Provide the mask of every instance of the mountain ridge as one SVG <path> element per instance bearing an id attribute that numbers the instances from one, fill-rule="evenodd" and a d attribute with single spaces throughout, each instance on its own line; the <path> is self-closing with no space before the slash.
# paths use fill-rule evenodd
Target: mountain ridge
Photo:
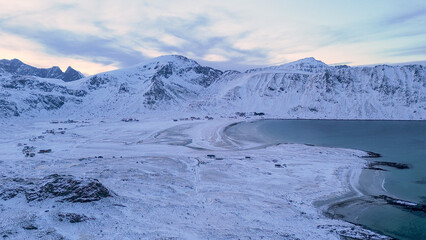
<path id="1" fill-rule="evenodd" d="M 37 116 L 42 113 L 48 116 L 54 112 L 58 115 L 106 116 L 110 114 L 116 116 L 139 114 L 147 114 L 163 111 L 173 111 L 179 113 L 197 113 L 232 114 L 236 112 L 263 112 L 271 116 L 291 118 L 376 119 L 423 119 L 426 114 L 426 71 L 423 65 L 394 66 L 382 65 L 367 67 L 331 66 L 313 58 L 307 58 L 277 66 L 249 70 L 243 73 L 235 71 L 223 71 L 200 65 L 195 61 L 180 55 L 168 55 L 148 60 L 131 67 L 97 74 L 70 82 L 60 82 L 32 76 L 0 73 L 0 86 L 4 91 L 0 96 L 0 116 L 7 117 L 22 115 Z"/>
<path id="2" fill-rule="evenodd" d="M 69 66 L 64 73 L 58 66 L 54 66 L 50 68 L 37 68 L 24 63 L 18 59 L 14 59 L 8 60 L 3 58 L 0 62 L 0 68 L 3 72 L 7 72 L 13 74 L 33 76 L 44 78 L 51 78 L 60 79 L 66 82 L 73 81 L 84 78 L 84 75 L 76 70 Z"/>

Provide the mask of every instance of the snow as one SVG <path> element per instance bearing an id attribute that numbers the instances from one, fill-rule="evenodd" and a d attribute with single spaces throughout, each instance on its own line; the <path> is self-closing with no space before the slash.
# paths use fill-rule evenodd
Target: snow
<path id="1" fill-rule="evenodd" d="M 346 229 L 356 229 L 354 235 L 364 232 L 374 234 L 348 223 L 327 218 L 314 206 L 314 202 L 347 193 L 349 189 L 348 175 L 356 179 L 364 162 L 359 156 L 365 155 L 362 151 L 289 144 L 270 146 L 234 139 L 224 134 L 225 127 L 242 119 L 223 119 L 184 121 L 174 121 L 170 118 L 151 117 L 132 122 L 124 122 L 112 119 L 95 119 L 79 121 L 74 123 L 53 123 L 41 121 L 26 121 L 3 123 L 0 141 L 0 163 L 2 188 L 9 188 L 10 179 L 21 178 L 25 179 L 40 178 L 53 174 L 71 175 L 77 178 L 97 179 L 115 195 L 98 201 L 86 203 L 59 202 L 53 199 L 28 203 L 21 194 L 6 201 L 0 197 L 0 209 L 2 217 L 0 232 L 11 238 L 28 239 L 37 236 L 42 238 L 89 239 L 250 239 L 340 239 L 338 233 Z M 58 220 L 67 213 L 85 215 L 86 221 L 75 223 Z M 21 151 L 24 146 L 36 146 L 36 155 L 32 157 L 25 157 Z M 64 129 L 65 133 L 48 134 L 43 132 L 52 128 L 57 132 Z M 50 153 L 37 153 L 41 149 L 53 149 Z M 37 228 L 27 231 L 28 226 Z"/>
<path id="2" fill-rule="evenodd" d="M 155 58 L 131 67 L 103 73 L 67 83 L 57 79 L 49 79 L 0 73 L 0 88 L 5 92 L 0 95 L 0 113 L 0 117 L 18 115 L 25 117 L 48 117 L 53 115 L 65 118 L 77 116 L 88 118 L 143 114 L 156 114 L 160 111 L 171 111 L 179 115 L 206 113 L 218 115 L 231 115 L 236 112 L 265 112 L 269 117 L 288 118 L 338 119 L 380 119 L 403 120 L 424 120 L 426 113 L 426 74 L 425 67 L 421 65 L 391 66 L 383 65 L 372 67 L 329 66 L 322 62 L 313 58 L 308 58 L 278 66 L 250 70 L 244 73 L 232 71 L 224 72 L 200 65 L 194 61 L 182 56 L 174 55 Z M 53 99 L 61 107 L 52 109 L 49 99 Z M 84 92 L 84 96 L 75 96 L 68 90 Z M 45 82 L 54 85 L 53 90 L 45 89 Z M 23 79 L 27 84 L 21 85 Z"/>
<path id="3" fill-rule="evenodd" d="M 229 125 L 255 117 L 253 112 L 264 113 L 269 118 L 380 119 L 424 119 L 426 112 L 425 68 L 421 65 L 360 67 L 329 66 L 320 61 L 310 58 L 274 67 L 251 70 L 245 73 L 221 71 L 201 66 L 196 62 L 181 56 L 164 56 L 127 68 L 99 74 L 70 82 L 59 80 L 12 74 L 0 70 L 0 210 L 1 216 L 0 235 L 18 239 L 31 239 L 35 236 L 46 239 L 163 239 L 338 239 L 342 236 L 377 239 L 385 238 L 360 227 L 338 220 L 326 218 L 315 203 L 347 194 L 353 191 L 364 163 L 362 151 L 289 144 L 266 146 L 256 141 L 228 136 L 224 132 Z M 78 179 L 96 179 L 113 193 L 113 197 L 87 203 L 59 202 L 54 198 L 28 203 L 22 192 L 7 199 L 3 193 L 17 184 L 13 182 L 21 178 L 31 187 L 30 181 L 38 182 L 51 174 L 70 175 Z M 25 146 L 35 147 L 34 157 L 25 157 L 22 151 Z M 81 216 L 82 222 L 71 223 L 62 216 Z M 122 122 L 121 118 L 135 118 L 140 121 Z M 53 152 L 37 153 L 49 149 Z"/>
<path id="4" fill-rule="evenodd" d="M 306 60 L 301 63 L 290 63 L 289 65 L 296 68 L 286 68 L 287 64 L 282 66 L 258 70 L 238 75 L 231 81 L 224 82 L 219 81 L 212 85 L 204 98 L 213 100 L 213 106 L 225 106 L 236 111 L 249 112 L 263 112 L 275 117 L 284 118 L 333 119 L 367 119 L 420 120 L 425 119 L 426 113 L 426 91 L 425 87 L 426 75 L 422 66 L 402 67 L 378 66 L 371 68 L 351 68 L 327 67 L 320 63 L 311 64 L 311 70 L 304 72 Z"/>

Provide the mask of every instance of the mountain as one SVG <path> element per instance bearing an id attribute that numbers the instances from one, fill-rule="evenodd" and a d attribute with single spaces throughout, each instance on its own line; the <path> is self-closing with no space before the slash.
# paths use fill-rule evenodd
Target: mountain
<path id="1" fill-rule="evenodd" d="M 155 58 L 128 68 L 98 74 L 68 83 L 27 76 L 0 74 L 0 86 L 5 90 L 5 94 L 0 97 L 4 102 L 0 104 L 0 110 L 3 116 L 16 116 L 25 113 L 35 116 L 41 113 L 49 114 L 45 111 L 55 111 L 67 115 L 73 115 L 74 113 L 90 115 L 114 114 L 116 115 L 155 110 L 181 109 L 189 102 L 198 98 L 199 94 L 207 88 L 222 75 L 222 71 L 200 65 L 196 62 L 185 57 L 173 55 Z M 61 107 L 66 103 L 66 107 Z"/>
<path id="2" fill-rule="evenodd" d="M 87 95 L 86 91 L 82 90 L 77 87 L 72 85 L 73 82 L 67 83 L 60 79 L 42 78 L 33 76 L 12 74 L 7 72 L 2 72 L 0 75 L 0 118 L 3 117 L 19 116 L 26 113 L 34 113 L 29 116 L 37 116 L 40 111 L 47 111 L 52 115 L 54 110 L 59 110 L 66 103 L 74 103 L 79 104 L 82 102 L 82 98 Z"/>
<path id="3" fill-rule="evenodd" d="M 330 67 L 321 61 L 317 60 L 313 57 L 309 57 L 292 62 L 288 63 L 278 66 L 273 66 L 264 68 L 260 68 L 248 70 L 245 72 L 248 73 L 263 71 L 288 71 L 286 72 L 294 71 L 300 73 L 308 72 L 313 73 L 317 73 L 322 72 L 330 68 Z"/>
<path id="4" fill-rule="evenodd" d="M 83 89 L 94 94 L 89 94 L 88 99 L 91 99 L 87 102 L 91 105 L 95 104 L 105 110 L 119 114 L 123 114 L 135 112 L 142 112 L 146 110 L 163 110 L 183 108 L 187 103 L 198 99 L 199 94 L 220 78 L 222 71 L 208 67 L 204 67 L 194 61 L 182 56 L 173 55 L 171 56 L 164 56 L 152 59 L 132 67 L 98 74 L 88 78 L 83 85 Z"/>
<path id="5" fill-rule="evenodd" d="M 50 78 L 61 79 L 67 82 L 76 80 L 80 79 L 84 77 L 84 75 L 70 67 L 69 66 L 64 74 L 60 68 L 56 66 L 49 68 L 37 68 L 26 64 L 17 59 L 8 60 L 4 59 L 0 61 L 0 72 L 6 72 L 19 75 L 35 76 L 43 78 Z"/>
<path id="6" fill-rule="evenodd" d="M 215 105 L 223 105 L 232 106 L 240 111 L 247 112 L 259 111 L 276 115 L 282 117 L 297 118 L 370 119 L 424 119 L 426 115 L 426 80 L 425 67 L 421 65 L 395 66 L 382 65 L 373 67 L 367 67 L 329 66 L 312 58 L 307 58 L 295 62 L 274 67 L 250 70 L 243 74 L 237 76 L 231 81 L 227 83 L 218 82 L 211 91 L 215 93 L 210 99 L 215 99 Z"/>
<path id="7" fill-rule="evenodd" d="M 426 115 L 426 75 L 425 66 L 419 65 L 393 66 L 382 65 L 371 67 L 330 66 L 313 58 L 308 58 L 278 66 L 249 70 L 243 73 L 235 71 L 222 71 L 200 65 L 195 61 L 182 56 L 173 55 L 155 58 L 128 68 L 102 73 L 71 82 L 42 78 L 46 76 L 55 76 L 56 70 L 52 68 L 44 75 L 30 76 L 24 65 L 19 71 L 14 67 L 0 67 L 0 116 L 7 117 L 22 115 L 35 116 L 45 115 L 66 116 L 78 114 L 82 116 L 125 116 L 163 111 L 173 114 L 192 113 L 233 114 L 237 112 L 263 112 L 271 116 L 291 118 L 360 119 L 424 119 Z"/>

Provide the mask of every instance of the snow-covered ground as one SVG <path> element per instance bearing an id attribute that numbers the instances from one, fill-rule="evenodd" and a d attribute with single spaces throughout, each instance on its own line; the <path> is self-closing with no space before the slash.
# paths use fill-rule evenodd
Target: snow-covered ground
<path id="1" fill-rule="evenodd" d="M 359 157 L 365 155 L 362 151 L 291 144 L 264 146 L 258 143 L 233 139 L 224 134 L 225 127 L 242 119 L 227 119 L 174 121 L 169 117 L 147 119 L 125 122 L 118 119 L 94 119 L 68 123 L 40 122 L 33 120 L 4 121 L 0 127 L 0 237 L 7 239 L 244 239 L 339 239 L 342 235 L 363 238 L 368 235 L 374 239 L 375 234 L 346 222 L 327 218 L 314 206 L 314 202 L 345 194 L 351 191 L 350 183 L 354 184 L 365 162 Z M 99 198 L 85 202 L 68 200 L 74 192 L 59 192 L 45 186 L 66 187 L 80 181 L 78 190 L 87 191 L 87 196 Z M 99 183 L 108 189 L 110 197 L 88 187 L 93 183 Z M 46 154 L 38 151 L 49 149 Z M 36 155 L 26 157 L 25 153 Z M 71 186 L 71 191 L 77 190 Z"/>

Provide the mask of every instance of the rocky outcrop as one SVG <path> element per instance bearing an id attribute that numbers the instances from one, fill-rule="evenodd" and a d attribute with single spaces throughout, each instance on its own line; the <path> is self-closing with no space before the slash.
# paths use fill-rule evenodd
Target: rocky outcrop
<path id="1" fill-rule="evenodd" d="M 25 179 L 21 178 L 5 179 L 0 180 L 2 183 L 0 187 L 0 198 L 4 200 L 8 200 L 15 197 L 20 194 L 23 194 L 28 202 L 37 201 L 42 201 L 48 199 L 55 199 L 58 201 L 63 201 L 77 203 L 81 203 L 98 201 L 104 198 L 111 197 L 112 193 L 97 180 L 88 178 L 84 179 L 75 177 L 70 175 L 63 175 L 53 174 L 40 179 Z"/>

